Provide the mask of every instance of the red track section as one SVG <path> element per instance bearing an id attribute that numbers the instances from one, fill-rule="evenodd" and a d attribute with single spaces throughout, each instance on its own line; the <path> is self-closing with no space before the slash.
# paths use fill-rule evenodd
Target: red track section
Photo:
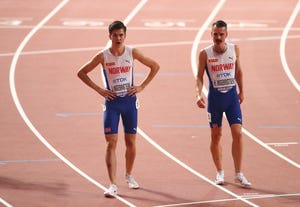
<path id="1" fill-rule="evenodd" d="M 196 108 L 194 92 L 194 80 L 191 63 L 192 51 L 193 42 L 198 32 L 220 1 L 208 1 L 150 0 L 131 17 L 128 16 L 140 2 L 136 0 L 126 1 L 107 1 L 83 0 L 69 1 L 29 38 L 20 54 L 15 53 L 25 38 L 62 1 L 23 1 L 0 1 L 0 27 L 1 41 L 0 56 L 1 110 L 0 129 L 1 150 L 0 155 L 0 204 L 13 207 L 104 206 L 218 206 L 223 207 L 260 206 L 269 207 L 273 206 L 292 207 L 300 205 L 299 173 L 300 153 L 299 147 L 300 137 L 300 99 L 299 92 L 291 83 L 283 68 L 280 53 L 280 38 L 297 4 L 297 0 L 260 1 L 256 0 L 246 1 L 229 0 L 224 3 L 214 19 L 223 19 L 229 23 L 229 40 L 239 45 L 244 75 L 246 98 L 243 104 L 244 126 L 251 136 L 244 134 L 244 172 L 253 185 L 253 189 L 243 189 L 233 182 L 233 165 L 230 152 L 231 144 L 230 134 L 225 119 L 223 139 L 224 162 L 226 177 L 224 188 L 219 188 L 209 183 L 214 180 L 215 172 L 209 150 L 210 135 L 205 111 Z M 138 190 L 129 190 L 124 180 L 124 142 L 121 133 L 118 148 L 118 173 L 120 199 L 105 199 L 101 187 L 109 184 L 104 160 L 105 144 L 102 132 L 102 100 L 76 77 L 77 69 L 107 44 L 107 26 L 114 19 L 128 20 L 127 44 L 140 48 L 146 54 L 158 61 L 161 67 L 160 73 L 148 88 L 139 95 L 141 103 L 139 126 L 144 133 L 138 135 L 138 154 L 133 172 L 142 187 Z M 300 18 L 298 14 L 290 29 L 286 41 L 285 54 L 289 69 L 296 80 L 300 83 L 298 66 Z M 201 38 L 197 50 L 210 44 L 210 29 Z M 135 82 L 140 82 L 147 70 L 137 63 Z M 39 140 L 43 139 L 66 159 L 61 159 Z M 100 71 L 91 75 L 101 84 Z M 153 141 L 166 151 L 159 151 Z M 27 118 L 31 128 L 23 121 Z M 14 58 L 17 62 L 14 68 L 12 63 Z M 271 152 L 268 147 L 276 151 Z"/>

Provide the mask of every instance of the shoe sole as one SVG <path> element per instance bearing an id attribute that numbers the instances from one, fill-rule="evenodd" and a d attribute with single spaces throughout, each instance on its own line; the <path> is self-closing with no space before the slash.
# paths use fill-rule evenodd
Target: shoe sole
<path id="1" fill-rule="evenodd" d="M 135 186 L 136 185 L 131 185 L 127 180 L 126 183 L 127 183 L 129 188 L 132 189 L 139 189 L 139 185 Z"/>
<path id="2" fill-rule="evenodd" d="M 225 182 L 223 181 L 219 181 L 214 183 L 217 185 L 224 185 Z"/>
<path id="3" fill-rule="evenodd" d="M 106 193 L 103 195 L 107 198 L 113 198 L 117 196 L 117 194 L 111 195 L 113 194 Z"/>
<path id="4" fill-rule="evenodd" d="M 130 189 L 139 189 L 141 187 L 137 186 L 129 186 Z"/>

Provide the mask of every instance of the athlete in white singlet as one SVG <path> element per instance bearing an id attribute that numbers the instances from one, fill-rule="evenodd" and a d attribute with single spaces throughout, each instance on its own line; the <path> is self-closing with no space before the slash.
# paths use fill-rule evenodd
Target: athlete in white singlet
<path id="1" fill-rule="evenodd" d="M 117 56 L 112 54 L 109 47 L 103 51 L 103 55 L 104 61 L 103 68 L 104 78 L 105 76 L 106 89 L 114 92 L 116 96 L 113 100 L 105 100 L 104 113 L 104 134 L 118 134 L 118 129 L 120 116 L 122 117 L 124 132 L 130 134 L 136 134 L 137 126 L 137 111 L 138 101 L 136 95 L 129 96 L 128 94 L 130 90 L 133 85 L 133 61 L 132 48 L 124 45 L 124 49 L 123 53 Z"/>
<path id="2" fill-rule="evenodd" d="M 198 72 L 196 80 L 197 106 L 204 109 L 206 105 L 204 97 L 202 96 L 203 80 L 204 71 L 206 71 L 209 79 L 208 107 L 207 107 L 209 123 L 211 128 L 211 143 L 210 148 L 212 156 L 217 172 L 215 183 L 220 185 L 224 184 L 224 172 L 222 164 L 222 147 L 220 142 L 222 134 L 222 121 L 223 113 L 225 113 L 231 128 L 232 138 L 232 153 L 235 169 L 235 177 L 236 181 L 240 182 L 243 187 L 250 187 L 251 185 L 241 171 L 242 165 L 243 144 L 242 143 L 242 115 L 240 105 L 243 101 L 244 97 L 243 92 L 243 86 L 242 71 L 239 58 L 239 50 L 237 46 L 232 44 L 226 43 L 227 34 L 227 25 L 224 21 L 220 20 L 212 24 L 212 33 L 213 45 L 210 46 L 202 50 L 199 55 L 199 59 Z M 236 82 L 238 84 L 238 92 L 237 94 Z"/>
<path id="3" fill-rule="evenodd" d="M 126 170 L 125 179 L 128 184 L 129 188 L 136 189 L 140 187 L 131 174 L 136 154 L 136 144 L 137 120 L 137 99 L 136 94 L 142 91 L 151 81 L 159 70 L 159 66 L 155 61 L 141 53 L 138 49 L 129 47 L 124 44 L 124 41 L 126 37 L 126 27 L 121 21 L 115 21 L 109 25 L 109 37 L 112 43 L 110 47 L 100 52 L 79 69 L 78 76 L 81 80 L 98 93 L 105 98 L 104 125 L 104 130 L 105 138 L 107 143 L 106 148 L 106 162 L 109 178 L 111 183 L 104 195 L 107 197 L 113 197 L 117 195 L 116 168 L 117 164 L 116 153 L 116 149 L 118 137 L 118 129 L 120 116 L 122 119 L 124 130 L 126 149 L 126 153 L 125 157 L 126 161 Z M 143 81 L 138 86 L 133 83 L 133 60 L 137 60 L 150 69 L 149 73 Z M 96 84 L 89 78 L 88 73 L 95 69 L 101 63 L 105 79 L 106 88 L 102 88 Z"/>
<path id="4" fill-rule="evenodd" d="M 123 47 L 125 48 L 124 52 L 120 56 L 116 56 L 111 53 L 109 48 L 108 48 L 103 51 L 104 59 L 104 73 L 106 84 L 107 89 L 111 90 L 116 93 L 116 96 L 123 97 L 127 95 L 128 94 L 128 90 L 133 86 L 133 65 L 132 48 L 128 46 Z"/>
<path id="5" fill-rule="evenodd" d="M 236 64 L 235 65 L 236 60 L 235 45 L 226 43 L 226 50 L 222 53 L 216 52 L 213 45 L 205 48 L 204 50 L 206 54 L 207 58 L 205 70 L 206 70 L 209 80 L 209 84 L 208 107 L 207 106 L 209 121 L 211 127 L 217 126 L 220 127 L 222 126 L 222 121 L 223 113 L 225 113 L 228 121 L 230 125 L 237 124 L 242 124 L 242 115 L 240 106 L 237 94 L 235 78 Z"/>
<path id="6" fill-rule="evenodd" d="M 226 43 L 226 50 L 225 52 L 220 54 L 214 50 L 214 46 L 212 45 L 209 46 L 205 48 L 205 50 L 207 57 L 207 66 L 206 68 L 210 83 L 213 88 L 218 90 L 220 92 L 225 93 L 229 91 L 232 87 L 236 85 L 235 82 L 235 65 L 236 59 L 235 48 L 234 44 Z"/>

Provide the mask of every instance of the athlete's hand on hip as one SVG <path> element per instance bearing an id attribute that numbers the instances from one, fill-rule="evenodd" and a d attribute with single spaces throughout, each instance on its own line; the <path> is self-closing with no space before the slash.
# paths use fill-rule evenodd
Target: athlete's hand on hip
<path id="1" fill-rule="evenodd" d="M 133 96 L 137 93 L 141 92 L 143 89 L 143 87 L 141 86 L 133 86 L 129 88 L 128 93 L 129 96 Z"/>
<path id="2" fill-rule="evenodd" d="M 116 93 L 110 90 L 104 89 L 106 90 L 101 91 L 100 95 L 104 97 L 105 99 L 109 101 L 114 99 L 115 97 L 116 99 Z"/>
<path id="3" fill-rule="evenodd" d="M 197 102 L 197 104 L 199 108 L 205 108 L 206 106 L 205 99 L 202 97 L 198 97 Z"/>

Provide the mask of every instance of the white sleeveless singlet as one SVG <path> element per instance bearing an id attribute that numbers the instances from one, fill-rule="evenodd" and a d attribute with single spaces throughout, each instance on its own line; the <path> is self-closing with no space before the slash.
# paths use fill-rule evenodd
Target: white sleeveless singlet
<path id="1" fill-rule="evenodd" d="M 126 96 L 130 87 L 133 86 L 133 63 L 132 48 L 125 45 L 125 49 L 123 54 L 119 56 L 115 56 L 110 52 L 109 48 L 108 48 L 103 51 L 104 59 L 104 75 L 106 83 L 106 88 L 115 92 L 117 96 L 122 97 Z"/>
<path id="2" fill-rule="evenodd" d="M 205 49 L 207 56 L 207 64 L 206 62 L 207 67 L 206 68 L 209 79 L 212 86 L 220 92 L 225 93 L 229 91 L 230 89 L 236 85 L 235 78 L 235 68 L 236 56 L 234 44 L 226 43 L 227 48 L 225 52 L 223 53 L 218 53 L 214 51 L 213 46 L 214 45 L 211 45 L 205 48 Z"/>

